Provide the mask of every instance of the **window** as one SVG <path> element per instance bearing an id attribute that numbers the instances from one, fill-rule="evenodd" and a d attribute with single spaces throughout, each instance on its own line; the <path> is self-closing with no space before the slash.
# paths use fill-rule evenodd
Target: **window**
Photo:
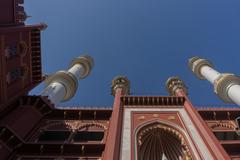
<path id="1" fill-rule="evenodd" d="M 23 74 L 23 70 L 21 68 L 18 68 L 14 69 L 9 72 L 8 73 L 7 78 L 7 82 L 10 83 L 16 80 L 22 76 Z"/>
<path id="2" fill-rule="evenodd" d="M 11 58 L 17 55 L 18 53 L 18 49 L 16 48 L 18 48 L 16 43 L 12 43 L 14 44 L 10 44 L 5 50 L 5 54 L 7 58 Z"/>
<path id="3" fill-rule="evenodd" d="M 5 52 L 5 56 L 9 59 L 10 59 L 17 56 L 17 55 L 21 55 L 19 54 L 25 55 L 27 51 L 27 47 L 28 48 L 26 43 L 24 41 L 20 41 L 20 43 L 19 44 L 15 43 L 13 43 L 6 47 Z"/>
<path id="4" fill-rule="evenodd" d="M 102 141 L 102 140 L 104 136 L 104 132 L 95 131 L 91 132 L 85 131 L 81 131 L 77 133 L 74 138 L 74 141 L 79 142 L 95 141 Z"/>
<path id="5" fill-rule="evenodd" d="M 240 140 L 240 136 L 235 132 L 214 132 L 214 133 L 218 140 Z"/>
<path id="6" fill-rule="evenodd" d="M 38 140 L 39 141 L 63 141 L 67 140 L 70 134 L 70 132 L 68 131 L 44 131 L 40 136 Z"/>
<path id="7" fill-rule="evenodd" d="M 14 69 L 9 72 L 8 71 L 7 78 L 7 82 L 10 83 L 18 79 L 27 75 L 28 73 L 28 68 L 25 64 L 25 66 L 17 68 Z"/>

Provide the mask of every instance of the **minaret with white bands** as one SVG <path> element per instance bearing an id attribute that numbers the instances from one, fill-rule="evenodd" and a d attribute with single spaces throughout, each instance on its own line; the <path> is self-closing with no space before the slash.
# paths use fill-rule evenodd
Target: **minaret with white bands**
<path id="1" fill-rule="evenodd" d="M 60 102 L 66 101 L 72 98 L 75 94 L 78 87 L 78 79 L 82 79 L 88 76 L 89 75 L 94 64 L 93 59 L 89 56 L 81 56 L 76 58 L 72 61 L 72 62 L 68 71 L 59 71 L 52 75 L 50 77 L 46 79 L 46 87 L 41 94 L 42 96 L 46 96 L 50 99 L 52 103 L 57 104 Z"/>
<path id="2" fill-rule="evenodd" d="M 198 57 L 194 57 L 190 59 L 189 60 L 189 66 L 190 68 L 196 76 L 200 79 L 206 79 L 211 83 L 214 85 L 214 90 L 217 95 L 224 101 L 228 103 L 235 103 L 240 106 L 240 77 L 233 75 L 235 74 L 225 73 L 220 73 L 217 71 L 213 69 L 213 65 L 208 61 L 204 59 L 202 59 Z"/>

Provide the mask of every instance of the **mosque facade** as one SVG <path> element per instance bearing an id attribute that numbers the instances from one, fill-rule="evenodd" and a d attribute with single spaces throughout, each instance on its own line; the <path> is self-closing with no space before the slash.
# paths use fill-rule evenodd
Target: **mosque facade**
<path id="1" fill-rule="evenodd" d="M 182 80 L 178 77 L 171 77 L 165 82 L 169 95 L 146 96 L 130 95 L 130 80 L 124 76 L 117 76 L 112 80 L 111 93 L 114 98 L 112 108 L 58 107 L 59 102 L 70 100 L 77 91 L 78 81 L 91 75 L 91 71 L 94 67 L 94 58 L 84 55 L 73 59 L 68 69 L 64 71 L 59 71 L 48 77 L 43 76 L 41 69 L 41 31 L 47 28 L 46 24 L 25 25 L 24 22 L 28 17 L 24 10 L 23 0 L 1 0 L 0 5 L 0 97 L 0 159 L 34 160 L 58 160 L 62 159 L 71 160 L 175 160 L 240 160 L 240 108 L 236 106 L 240 104 L 240 82 L 239 77 L 229 73 L 218 73 L 209 61 L 195 56 L 189 60 L 189 67 L 198 78 L 207 80 L 213 84 L 215 93 L 223 100 L 228 103 L 235 103 L 236 107 L 227 108 L 217 107 L 195 107 L 188 98 L 188 89 Z M 27 93 L 42 82 L 46 81 L 46 87 L 40 95 L 32 96 Z"/>

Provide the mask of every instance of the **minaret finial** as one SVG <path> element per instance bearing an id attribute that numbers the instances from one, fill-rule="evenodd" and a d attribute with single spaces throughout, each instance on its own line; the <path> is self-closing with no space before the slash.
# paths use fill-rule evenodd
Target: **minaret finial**
<path id="1" fill-rule="evenodd" d="M 166 88 L 170 94 L 171 95 L 175 95 L 175 97 L 177 93 L 180 89 L 181 90 L 185 93 L 186 96 L 188 94 L 188 90 L 185 84 L 184 83 L 179 77 L 175 76 L 174 77 L 170 77 L 166 82 Z"/>
<path id="2" fill-rule="evenodd" d="M 129 94 L 130 90 L 130 82 L 126 76 L 119 76 L 115 77 L 112 81 L 111 92 L 112 95 L 115 95 L 116 91 L 118 88 L 122 88 L 125 94 Z"/>

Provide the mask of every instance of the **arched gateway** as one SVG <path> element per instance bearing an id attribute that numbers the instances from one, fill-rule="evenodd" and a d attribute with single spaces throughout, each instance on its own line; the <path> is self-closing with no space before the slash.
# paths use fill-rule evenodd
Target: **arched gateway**
<path id="1" fill-rule="evenodd" d="M 192 159 L 192 157 L 183 135 L 177 130 L 171 126 L 158 122 L 153 122 L 139 128 L 137 131 L 135 136 L 136 140 L 136 154 L 137 152 L 135 159 L 142 160 L 187 160 Z"/>

